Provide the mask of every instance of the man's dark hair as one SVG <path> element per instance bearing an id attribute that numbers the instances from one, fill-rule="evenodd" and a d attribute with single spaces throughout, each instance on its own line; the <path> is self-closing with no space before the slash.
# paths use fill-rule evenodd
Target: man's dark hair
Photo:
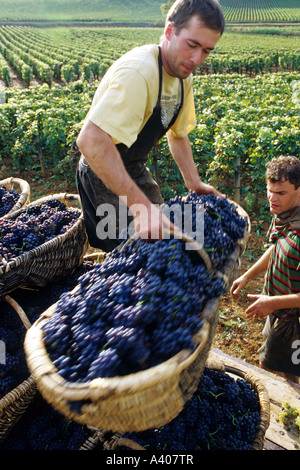
<path id="1" fill-rule="evenodd" d="M 288 181 L 295 186 L 296 190 L 300 185 L 300 161 L 297 157 L 293 156 L 282 156 L 273 159 L 266 164 L 266 180 L 273 183 Z"/>
<path id="2" fill-rule="evenodd" d="M 225 22 L 223 13 L 218 0 L 176 0 L 170 9 L 167 15 L 166 22 L 174 22 L 176 29 L 176 34 L 178 34 L 182 28 L 186 26 L 193 15 L 198 15 L 206 27 L 218 31 L 222 34 L 225 27 Z"/>

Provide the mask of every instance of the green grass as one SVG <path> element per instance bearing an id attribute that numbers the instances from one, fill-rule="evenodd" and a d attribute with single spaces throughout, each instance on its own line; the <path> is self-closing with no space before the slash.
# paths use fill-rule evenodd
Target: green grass
<path id="1" fill-rule="evenodd" d="M 166 2 L 166 0 L 70 0 L 0 0 L 0 21 L 4 22 L 13 21 L 53 21 L 57 22 L 72 21 L 83 21 L 135 23 L 148 23 L 163 25 L 164 17 L 161 10 L 161 4 Z M 299 0 L 219 0 L 224 12 L 226 22 L 242 23 L 249 22 L 270 23 L 287 22 L 291 23 L 300 21 L 300 9 Z"/>
<path id="2" fill-rule="evenodd" d="M 160 8 L 161 0 L 60 0 L 14 0 L 10 1 L 4 0 L 0 0 L 0 20 L 5 21 L 11 20 L 15 21 L 26 20 L 40 20 L 59 21 L 80 20 L 87 21 L 134 22 L 164 21 Z"/>

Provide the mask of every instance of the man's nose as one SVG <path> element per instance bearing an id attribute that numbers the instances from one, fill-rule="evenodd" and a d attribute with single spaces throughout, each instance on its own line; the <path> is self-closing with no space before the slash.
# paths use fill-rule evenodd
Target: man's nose
<path id="1" fill-rule="evenodd" d="M 204 56 L 202 49 L 197 49 L 199 50 L 195 51 L 192 57 L 192 61 L 195 66 L 197 66 L 201 64 L 205 57 Z"/>

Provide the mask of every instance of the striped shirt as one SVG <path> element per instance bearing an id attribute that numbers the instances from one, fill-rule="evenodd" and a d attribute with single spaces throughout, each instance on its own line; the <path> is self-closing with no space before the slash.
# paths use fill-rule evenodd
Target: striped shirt
<path id="1" fill-rule="evenodd" d="M 295 294 L 300 292 L 300 233 L 290 228 L 285 228 L 280 234 L 275 227 L 275 217 L 273 217 L 267 235 L 269 242 L 274 244 L 274 249 L 272 250 L 265 278 L 263 293 L 270 296 L 279 295 Z M 278 317 L 292 319 L 299 316 L 300 308 L 288 309 L 277 310 L 272 313 Z"/>

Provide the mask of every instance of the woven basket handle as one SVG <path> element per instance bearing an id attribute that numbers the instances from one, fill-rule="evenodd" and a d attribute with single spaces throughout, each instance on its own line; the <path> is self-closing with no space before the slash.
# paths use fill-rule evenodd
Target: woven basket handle
<path id="1" fill-rule="evenodd" d="M 17 302 L 8 295 L 5 295 L 4 300 L 8 303 L 15 309 L 21 320 L 23 324 L 27 330 L 32 326 L 25 312 L 24 311 Z"/>
<path id="2" fill-rule="evenodd" d="M 146 449 L 134 441 L 130 439 L 121 437 L 113 442 L 111 446 L 111 450 L 115 450 L 119 447 L 126 447 L 133 450 L 146 450 Z"/>

